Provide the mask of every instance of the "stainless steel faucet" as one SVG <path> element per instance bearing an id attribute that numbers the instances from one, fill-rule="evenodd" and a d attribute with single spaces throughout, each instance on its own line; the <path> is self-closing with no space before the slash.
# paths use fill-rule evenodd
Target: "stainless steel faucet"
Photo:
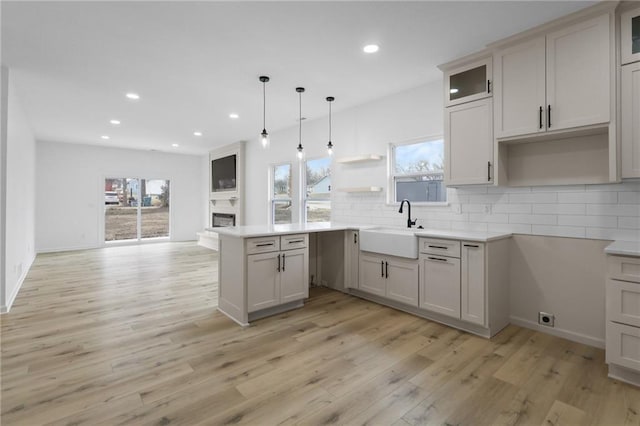
<path id="1" fill-rule="evenodd" d="M 409 200 L 404 198 L 401 202 L 401 204 L 398 212 L 403 214 L 403 207 L 405 203 L 405 201 L 408 207 L 408 212 L 407 227 L 410 228 L 414 225 L 416 224 L 417 220 L 411 220 L 411 205 Z"/>

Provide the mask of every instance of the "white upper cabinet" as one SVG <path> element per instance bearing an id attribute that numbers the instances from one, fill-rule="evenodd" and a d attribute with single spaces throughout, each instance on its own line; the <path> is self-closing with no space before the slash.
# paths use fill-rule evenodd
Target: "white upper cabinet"
<path id="1" fill-rule="evenodd" d="M 496 88 L 495 121 L 497 139 L 609 123 L 610 120 L 611 94 L 612 49 L 610 25 L 611 14 L 604 14 L 500 50 L 494 53 L 496 72 L 495 84 Z"/>
<path id="2" fill-rule="evenodd" d="M 451 106 L 480 99 L 491 96 L 492 88 L 492 58 L 488 57 L 481 60 L 452 69 L 445 72 L 445 106 Z"/>
<path id="3" fill-rule="evenodd" d="M 622 66 L 621 99 L 621 106 L 622 172 L 622 178 L 635 178 L 640 177 L 640 62 Z"/>
<path id="4" fill-rule="evenodd" d="M 621 14 L 621 56 L 622 64 L 626 64 L 638 61 L 640 61 L 640 7 L 638 7 Z"/>
<path id="5" fill-rule="evenodd" d="M 545 113 L 546 103 L 546 85 L 545 48 L 546 42 L 544 37 L 538 37 L 527 42 L 516 45 L 497 52 L 494 57 L 495 67 L 495 90 L 494 97 L 496 105 L 495 127 L 497 138 L 540 132 L 544 132 L 546 128 L 546 117 Z"/>
<path id="6" fill-rule="evenodd" d="M 445 185 L 486 184 L 492 182 L 493 138 L 493 106 L 491 98 L 480 100 L 450 107 L 445 109 Z"/>
<path id="7" fill-rule="evenodd" d="M 606 14 L 554 32 L 547 35 L 547 129 L 556 130 L 610 122 L 611 90 L 611 65 L 610 16 Z"/>

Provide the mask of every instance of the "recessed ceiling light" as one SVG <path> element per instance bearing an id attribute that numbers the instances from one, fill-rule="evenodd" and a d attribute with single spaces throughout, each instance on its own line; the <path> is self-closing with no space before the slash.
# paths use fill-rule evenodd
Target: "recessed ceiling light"
<path id="1" fill-rule="evenodd" d="M 233 113 L 229 114 L 229 117 L 233 119 L 235 119 L 239 118 L 239 115 L 236 113 Z"/>
<path id="2" fill-rule="evenodd" d="M 453 89 L 450 89 L 450 93 L 453 94 L 458 93 L 459 89 L 455 88 L 451 88 Z"/>
<path id="3" fill-rule="evenodd" d="M 379 50 L 379 46 L 375 44 L 372 44 L 364 46 L 363 51 L 366 53 L 374 53 L 378 51 Z"/>
<path id="4" fill-rule="evenodd" d="M 110 124 L 115 125 L 119 125 L 122 123 L 118 120 L 114 119 L 112 120 L 110 120 Z"/>
<path id="5" fill-rule="evenodd" d="M 175 148 L 179 147 L 179 144 L 175 143 L 174 142 L 171 146 Z"/>
<path id="6" fill-rule="evenodd" d="M 139 100 L 140 98 L 139 94 L 131 92 L 132 93 L 127 93 L 126 96 L 128 99 L 135 100 Z"/>
<path id="7" fill-rule="evenodd" d="M 106 135 L 102 135 L 101 138 L 105 140 L 109 140 L 110 138 L 110 137 Z"/>
<path id="8" fill-rule="evenodd" d="M 195 136 L 202 136 L 202 132 L 198 131 L 194 131 L 193 134 Z"/>

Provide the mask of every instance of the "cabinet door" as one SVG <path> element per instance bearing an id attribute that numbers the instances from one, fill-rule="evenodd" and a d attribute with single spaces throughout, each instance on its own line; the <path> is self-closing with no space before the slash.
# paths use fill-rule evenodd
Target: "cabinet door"
<path id="1" fill-rule="evenodd" d="M 385 296 L 385 288 L 386 280 L 384 276 L 384 262 L 381 256 L 374 256 L 361 253 L 359 263 L 359 289 L 367 292 L 381 296 Z"/>
<path id="2" fill-rule="evenodd" d="M 483 243 L 463 242 L 462 247 L 461 272 L 461 319 L 481 325 L 486 325 L 485 318 L 485 307 L 486 303 L 485 288 L 485 247 Z"/>
<path id="3" fill-rule="evenodd" d="M 611 57 L 610 18 L 607 14 L 554 32 L 547 35 L 547 106 L 551 108 L 547 112 L 548 121 L 546 126 L 550 130 L 555 130 L 610 122 L 611 90 L 610 86 L 612 70 Z"/>
<path id="4" fill-rule="evenodd" d="M 446 108 L 445 115 L 445 180 L 447 185 L 474 184 L 485 184 L 492 181 L 493 138 L 492 99 L 490 98 Z"/>
<path id="5" fill-rule="evenodd" d="M 419 306 L 419 301 L 418 293 L 419 285 L 419 265 L 417 261 L 406 261 L 401 259 L 391 258 L 385 259 L 385 276 L 387 280 L 386 285 L 386 297 L 412 306 Z"/>
<path id="6" fill-rule="evenodd" d="M 346 256 L 345 269 L 345 288 L 358 288 L 359 251 L 359 235 L 358 231 L 345 231 L 345 250 Z"/>
<path id="7" fill-rule="evenodd" d="M 638 371 L 640 371 L 640 328 L 612 322 L 608 320 L 606 328 L 606 357 L 607 363 L 612 363 Z"/>
<path id="8" fill-rule="evenodd" d="M 540 37 L 530 41 L 507 48 L 496 53 L 494 57 L 495 68 L 495 126 L 496 138 L 515 136 L 536 133 L 545 131 L 546 121 L 546 103 L 545 92 L 546 88 L 545 73 L 545 37 Z"/>
<path id="9" fill-rule="evenodd" d="M 489 57 L 482 60 L 445 72 L 445 106 L 449 106 L 472 101 L 491 96 L 492 64 L 493 58 Z"/>
<path id="10" fill-rule="evenodd" d="M 428 255 L 421 258 L 421 263 L 422 269 L 421 280 L 420 307 L 426 309 L 456 318 L 460 318 L 460 260 L 455 258 L 450 258 L 442 256 L 434 256 Z"/>
<path id="11" fill-rule="evenodd" d="M 309 297 L 308 272 L 308 256 L 307 249 L 299 249 L 295 250 L 289 250 L 281 252 L 280 292 L 280 301 L 284 304 L 292 301 L 301 300 Z"/>
<path id="12" fill-rule="evenodd" d="M 279 268 L 279 252 L 274 253 L 256 254 L 247 256 L 247 290 L 248 312 L 253 312 L 280 304 L 280 288 L 279 281 L 280 277 Z"/>
<path id="13" fill-rule="evenodd" d="M 631 178 L 640 177 L 640 63 L 634 64 L 622 66 L 621 98 L 621 113 L 622 161 L 622 178 Z"/>

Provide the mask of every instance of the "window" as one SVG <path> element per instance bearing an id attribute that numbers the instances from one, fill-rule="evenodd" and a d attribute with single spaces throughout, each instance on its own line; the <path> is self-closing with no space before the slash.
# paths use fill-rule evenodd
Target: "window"
<path id="1" fill-rule="evenodd" d="M 331 157 L 325 157 L 306 161 L 305 185 L 306 189 L 304 198 L 305 222 L 330 222 L 331 210 L 330 194 L 331 188 Z"/>
<path id="2" fill-rule="evenodd" d="M 408 199 L 413 202 L 446 202 L 446 188 L 443 181 L 444 177 L 444 142 L 442 138 L 431 138 L 418 140 L 400 144 L 391 144 L 390 149 L 389 163 L 390 189 L 390 202 L 399 202 L 404 199 Z"/>
<path id="3" fill-rule="evenodd" d="M 272 166 L 271 175 L 271 195 L 270 199 L 272 224 L 287 224 L 292 222 L 291 176 L 291 164 L 281 164 Z"/>

